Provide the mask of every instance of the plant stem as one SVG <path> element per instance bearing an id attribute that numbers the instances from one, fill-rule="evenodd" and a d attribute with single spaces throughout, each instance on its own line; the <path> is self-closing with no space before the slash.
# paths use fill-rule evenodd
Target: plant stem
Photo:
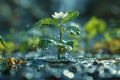
<path id="1" fill-rule="evenodd" d="M 62 43 L 62 28 L 60 28 L 60 43 Z"/>
<path id="2" fill-rule="evenodd" d="M 59 33 L 60 31 L 59 35 L 60 33 L 59 42 L 62 43 L 62 27 L 61 29 L 62 25 L 59 26 Z M 60 54 L 61 56 L 61 46 L 59 46 L 58 57 L 59 60 L 61 58 Z"/>

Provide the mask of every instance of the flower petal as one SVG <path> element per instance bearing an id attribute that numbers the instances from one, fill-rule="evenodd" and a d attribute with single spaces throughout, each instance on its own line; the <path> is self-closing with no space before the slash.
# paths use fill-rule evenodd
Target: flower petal
<path id="1" fill-rule="evenodd" d="M 62 18 L 65 18 L 68 14 L 69 13 L 65 13 Z"/>

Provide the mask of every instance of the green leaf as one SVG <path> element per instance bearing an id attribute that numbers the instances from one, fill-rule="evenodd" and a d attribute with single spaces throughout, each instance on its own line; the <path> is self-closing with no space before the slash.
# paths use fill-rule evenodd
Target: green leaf
<path id="1" fill-rule="evenodd" d="M 59 43 L 55 44 L 56 48 L 59 48 L 57 49 L 61 48 L 63 53 L 65 51 L 68 50 L 72 50 L 72 46 L 70 45 L 66 45 L 65 43 L 61 43 L 57 42 Z"/>
<path id="2" fill-rule="evenodd" d="M 77 27 L 73 26 L 69 26 L 67 27 L 66 28 L 67 32 L 71 34 L 72 35 L 80 35 L 80 29 Z"/>
<path id="3" fill-rule="evenodd" d="M 59 42 L 56 44 L 54 45 L 58 48 L 61 48 L 63 53 L 65 51 L 70 51 L 74 48 L 72 47 L 78 46 L 78 41 L 76 40 L 72 40 L 68 41 L 62 41 L 62 43 L 59 43 Z"/>
<path id="4" fill-rule="evenodd" d="M 79 15 L 79 12 L 77 11 L 68 11 L 67 13 L 68 15 L 64 18 L 61 20 L 62 25 L 63 24 L 73 19 Z"/>
<path id="5" fill-rule="evenodd" d="M 50 18 L 47 18 L 39 20 L 37 23 L 36 22 L 34 26 L 39 25 L 47 25 L 52 24 L 50 25 L 58 26 L 58 24 L 57 20 Z"/>
<path id="6" fill-rule="evenodd" d="M 68 36 L 67 34 L 68 38 L 77 39 L 77 40 L 81 38 L 83 38 L 78 35 L 76 35 L 68 34 Z"/>
<path id="7" fill-rule="evenodd" d="M 78 41 L 76 40 L 71 40 L 63 43 L 67 45 L 68 45 L 72 47 L 78 46 Z"/>
<path id="8" fill-rule="evenodd" d="M 7 47 L 4 42 L 3 38 L 0 36 L 0 43 L 5 47 Z"/>
<path id="9" fill-rule="evenodd" d="M 39 48 L 46 48 L 53 44 L 57 44 L 55 43 L 57 42 L 51 39 L 41 39 L 38 44 Z"/>

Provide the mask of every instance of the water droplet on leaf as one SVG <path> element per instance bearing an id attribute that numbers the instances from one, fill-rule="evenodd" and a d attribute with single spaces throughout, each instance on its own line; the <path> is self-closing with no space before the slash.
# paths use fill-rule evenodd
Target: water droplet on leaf
<path id="1" fill-rule="evenodd" d="M 35 46 L 36 45 L 33 45 L 33 49 Z"/>

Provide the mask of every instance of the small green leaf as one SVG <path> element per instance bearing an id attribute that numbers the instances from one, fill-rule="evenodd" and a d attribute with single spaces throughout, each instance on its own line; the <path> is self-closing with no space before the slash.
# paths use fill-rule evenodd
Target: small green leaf
<path id="1" fill-rule="evenodd" d="M 73 40 L 73 46 L 78 46 L 79 44 L 77 40 Z"/>
<path id="2" fill-rule="evenodd" d="M 0 43 L 5 47 L 7 47 L 4 42 L 3 38 L 0 36 Z"/>
<path id="3" fill-rule="evenodd" d="M 37 25 L 49 25 L 49 24 L 53 25 L 58 26 L 58 24 L 57 20 L 50 18 L 47 18 L 39 20 L 37 23 L 36 22 L 34 26 Z"/>
<path id="4" fill-rule="evenodd" d="M 80 29 L 77 27 L 73 26 L 69 26 L 67 27 L 66 28 L 67 32 L 71 34 L 72 35 L 80 35 Z"/>
<path id="5" fill-rule="evenodd" d="M 72 46 L 71 45 L 67 45 L 63 43 L 59 43 L 59 41 L 56 45 L 55 43 L 56 48 L 59 48 L 57 49 L 61 48 L 63 53 L 65 51 L 68 50 L 72 50 Z"/>
<path id="6" fill-rule="evenodd" d="M 51 43 L 52 42 L 48 39 L 41 39 L 38 44 L 39 46 L 39 48 L 47 48 Z"/>
<path id="7" fill-rule="evenodd" d="M 61 48 L 63 53 L 65 51 L 70 51 L 74 48 L 72 47 L 78 46 L 78 41 L 76 40 L 72 40 L 68 41 L 62 41 L 62 43 L 59 43 L 59 42 L 56 44 L 55 45 L 58 49 Z"/>
<path id="8" fill-rule="evenodd" d="M 76 40 L 71 40 L 64 43 L 67 45 L 68 45 L 72 47 L 78 46 L 78 41 Z"/>
<path id="9" fill-rule="evenodd" d="M 38 44 L 39 48 L 46 48 L 53 44 L 57 44 L 55 43 L 57 42 L 51 39 L 41 39 Z"/>
<path id="10" fill-rule="evenodd" d="M 66 35 L 69 37 L 67 38 L 77 39 L 77 40 L 81 38 L 79 35 L 75 35 L 70 34 Z"/>
<path id="11" fill-rule="evenodd" d="M 79 15 L 79 12 L 77 11 L 68 11 L 67 13 L 69 14 L 64 18 L 61 20 L 62 25 L 63 24 L 71 20 Z"/>

